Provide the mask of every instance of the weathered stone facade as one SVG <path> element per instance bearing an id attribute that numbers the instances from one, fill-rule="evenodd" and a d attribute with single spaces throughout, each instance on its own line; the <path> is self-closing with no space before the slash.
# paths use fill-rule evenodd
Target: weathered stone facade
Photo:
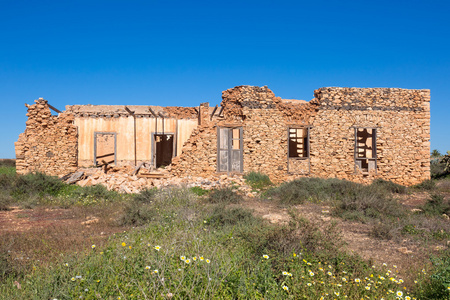
<path id="1" fill-rule="evenodd" d="M 379 89 L 335 88 L 322 88 L 315 92 L 316 98 L 321 105 L 311 131 L 312 168 L 314 173 L 321 177 L 335 177 L 362 182 L 369 182 L 375 178 L 381 178 L 405 185 L 416 184 L 430 178 L 430 161 L 429 157 L 430 149 L 430 95 L 429 90 Z M 353 160 L 355 128 L 376 128 L 377 137 L 376 141 L 377 169 L 362 177 L 360 170 L 354 168 Z"/>
<path id="2" fill-rule="evenodd" d="M 16 157 L 16 169 L 18 174 L 25 174 L 31 172 L 43 172 L 50 175 L 58 175 L 70 173 L 77 169 L 77 127 L 73 125 L 73 115 L 69 113 L 61 113 L 57 116 L 52 116 L 50 109 L 46 100 L 39 99 L 32 105 L 25 105 L 28 109 L 25 133 L 20 133 L 18 141 L 15 143 Z"/>
<path id="3" fill-rule="evenodd" d="M 253 171 L 261 172 L 269 175 L 273 181 L 278 182 L 304 176 L 310 176 L 326 178 L 335 177 L 363 183 L 368 183 L 378 177 L 405 185 L 416 184 L 430 178 L 430 164 L 429 160 L 430 146 L 430 102 L 429 90 L 413 90 L 382 88 L 322 88 L 315 91 L 315 98 L 309 102 L 283 100 L 277 97 L 266 87 L 240 86 L 223 92 L 223 113 L 221 117 L 212 119 L 207 125 L 200 127 L 188 141 L 182 153 L 173 166 L 174 173 L 180 176 L 191 174 L 197 176 L 218 171 L 217 128 L 243 128 L 243 173 Z M 364 171 L 357 167 L 355 163 L 356 132 L 357 128 L 372 128 L 376 130 L 376 145 L 373 150 L 376 164 L 376 169 Z M 308 156 L 300 158 L 288 158 L 288 130 L 290 129 L 309 128 L 308 145 Z"/>
<path id="4" fill-rule="evenodd" d="M 196 128 L 190 127 L 189 135 L 165 172 L 177 177 L 206 177 L 232 173 L 247 173 L 253 171 L 266 173 L 275 183 L 304 176 L 328 178 L 335 177 L 369 184 L 373 179 L 380 178 L 405 185 L 416 184 L 430 178 L 430 105 L 430 90 L 413 90 L 386 88 L 323 88 L 316 90 L 311 101 L 281 99 L 266 87 L 240 86 L 222 92 L 222 106 L 214 108 L 203 102 L 198 108 L 172 109 L 173 118 L 178 119 L 177 112 L 190 121 L 196 119 Z M 16 146 L 19 172 L 24 173 L 34 170 L 41 170 L 51 174 L 67 174 L 68 167 L 76 168 L 76 148 L 82 146 L 80 138 L 76 139 L 76 126 L 71 124 L 70 110 L 53 118 L 43 100 L 29 107 L 29 119 L 25 133 L 20 136 Z M 60 154 L 54 148 L 63 142 L 68 146 Z M 150 130 L 159 131 L 157 121 Z M 90 118 L 89 113 L 83 113 L 82 118 Z M 138 129 L 147 124 L 137 122 Z M 181 132 L 177 122 L 175 128 L 175 132 Z M 68 128 L 62 133 L 62 123 Z M 45 155 L 49 152 L 53 153 L 53 158 Z M 65 161 L 64 168 L 57 167 Z M 79 122 L 74 124 L 91 124 Z M 135 112 L 142 108 L 136 107 Z M 78 110 L 84 109 L 81 105 Z"/>

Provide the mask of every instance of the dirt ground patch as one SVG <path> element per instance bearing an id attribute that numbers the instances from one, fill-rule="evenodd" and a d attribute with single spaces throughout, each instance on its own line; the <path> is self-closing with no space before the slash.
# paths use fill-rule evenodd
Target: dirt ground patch
<path id="1" fill-rule="evenodd" d="M 0 211 L 0 237 L 2 241 L 0 245 L 0 251 L 7 254 L 15 261 L 18 267 L 26 269 L 33 265 L 44 265 L 49 262 L 54 262 L 63 254 L 69 254 L 87 251 L 93 245 L 100 247 L 107 242 L 109 236 L 130 229 L 127 227 L 119 226 L 113 222 L 117 213 L 110 208 L 99 209 L 74 207 L 69 209 L 49 208 L 40 207 L 33 209 L 21 209 L 14 207 L 7 211 Z"/>

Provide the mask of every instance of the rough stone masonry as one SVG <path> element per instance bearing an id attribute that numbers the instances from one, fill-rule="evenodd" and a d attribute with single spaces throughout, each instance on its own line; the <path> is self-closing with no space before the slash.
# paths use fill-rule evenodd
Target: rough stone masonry
<path id="1" fill-rule="evenodd" d="M 253 171 L 267 174 L 275 183 L 305 176 L 327 178 L 334 177 L 364 183 L 380 178 L 404 185 L 413 185 L 430 178 L 430 91 L 393 88 L 347 88 L 331 87 L 317 89 L 311 101 L 280 99 L 268 87 L 239 86 L 223 92 L 221 106 L 211 107 L 205 102 L 194 108 L 173 108 L 133 106 L 134 114 L 121 113 L 109 116 L 91 112 L 96 110 L 95 106 L 76 106 L 78 110 L 83 108 L 84 114 L 77 114 L 70 106 L 57 116 L 51 116 L 47 101 L 41 99 L 28 106 L 28 120 L 25 132 L 20 135 L 16 145 L 17 171 L 22 174 L 35 171 L 61 176 L 74 171 L 82 164 L 79 158 L 80 149 L 90 149 L 83 160 L 83 167 L 87 163 L 95 165 L 95 146 L 86 147 L 85 143 L 95 143 L 94 135 L 108 134 L 114 137 L 114 147 L 109 150 L 116 166 L 132 165 L 136 162 L 147 162 L 156 169 L 159 155 L 172 155 L 169 166 L 162 166 L 165 176 L 177 178 L 198 177 L 206 178 L 221 175 L 243 174 Z M 178 115 L 173 112 L 186 110 L 190 113 Z M 83 126 L 93 127 L 87 130 Z M 120 138 L 127 142 L 120 143 Z"/>

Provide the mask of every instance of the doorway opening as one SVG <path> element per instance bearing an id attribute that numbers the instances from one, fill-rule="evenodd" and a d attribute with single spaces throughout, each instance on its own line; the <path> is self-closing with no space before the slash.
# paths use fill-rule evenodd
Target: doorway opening
<path id="1" fill-rule="evenodd" d="M 96 166 L 104 164 L 116 164 L 116 132 L 94 132 L 94 165 Z"/>
<path id="2" fill-rule="evenodd" d="M 153 134 L 153 150 L 154 166 L 157 168 L 170 165 L 171 164 L 174 152 L 174 134 Z"/>

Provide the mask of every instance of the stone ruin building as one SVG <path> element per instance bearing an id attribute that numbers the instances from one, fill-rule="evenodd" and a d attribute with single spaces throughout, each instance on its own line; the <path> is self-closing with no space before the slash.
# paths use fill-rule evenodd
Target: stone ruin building
<path id="1" fill-rule="evenodd" d="M 221 106 L 210 107 L 208 103 L 202 103 L 197 107 L 125 106 L 113 105 L 77 105 L 67 106 L 65 112 L 59 112 L 45 100 L 41 98 L 32 105 L 25 104 L 28 109 L 25 131 L 15 144 L 17 172 L 23 174 L 35 171 L 61 176 L 74 172 L 79 168 L 106 165 L 122 166 L 129 165 L 136 166 L 145 163 L 155 170 L 166 167 L 170 176 L 176 177 L 244 174 L 253 171 L 267 174 L 275 183 L 305 176 L 327 178 L 333 177 L 364 183 L 380 178 L 409 186 L 430 178 L 430 91 L 393 88 L 350 88 L 328 87 L 315 90 L 313 99 L 309 101 L 280 99 L 268 87 L 239 86 L 222 92 Z M 52 115 L 50 109 L 56 110 L 59 115 Z"/>

